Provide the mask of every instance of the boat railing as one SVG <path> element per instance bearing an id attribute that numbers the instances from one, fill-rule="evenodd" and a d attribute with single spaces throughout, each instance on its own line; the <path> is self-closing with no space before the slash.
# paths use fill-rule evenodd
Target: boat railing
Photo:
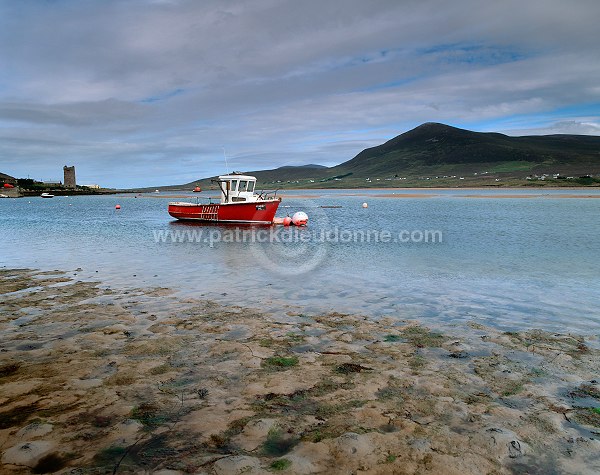
<path id="1" fill-rule="evenodd" d="M 221 201 L 217 198 L 209 196 L 195 196 L 196 204 L 199 204 L 199 201 L 202 200 L 208 200 L 208 204 L 213 204 L 213 200 L 217 200 L 217 202 Z"/>
<path id="2" fill-rule="evenodd" d="M 266 191 L 262 190 L 259 194 L 258 197 L 263 200 L 274 199 L 277 197 L 277 194 L 280 189 L 277 189 L 273 191 Z"/>

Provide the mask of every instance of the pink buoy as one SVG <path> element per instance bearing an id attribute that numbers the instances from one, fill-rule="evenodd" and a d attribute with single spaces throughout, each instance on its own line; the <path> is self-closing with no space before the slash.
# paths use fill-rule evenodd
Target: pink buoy
<path id="1" fill-rule="evenodd" d="M 286 216 L 283 220 L 283 225 L 286 226 L 290 226 L 292 223 L 292 218 L 288 216 Z"/>
<path id="2" fill-rule="evenodd" d="M 118 203 L 115 207 L 116 210 L 121 209 L 121 207 Z"/>

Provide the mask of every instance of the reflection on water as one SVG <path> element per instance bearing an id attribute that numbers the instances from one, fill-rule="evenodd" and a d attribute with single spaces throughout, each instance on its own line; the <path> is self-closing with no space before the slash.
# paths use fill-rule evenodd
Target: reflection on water
<path id="1" fill-rule="evenodd" d="M 333 310 L 363 313 L 374 318 L 383 315 L 447 322 L 475 320 L 508 328 L 535 327 L 591 333 L 600 331 L 600 272 L 594 260 L 600 253 L 599 199 L 561 198 L 557 195 L 599 195 L 599 191 L 587 190 L 518 190 L 518 195 L 533 195 L 526 199 L 498 197 L 516 194 L 514 190 L 442 190 L 418 191 L 431 197 L 381 198 L 376 194 L 409 193 L 395 190 L 359 192 L 346 190 L 287 193 L 278 216 L 304 209 L 311 219 L 307 229 L 186 224 L 173 221 L 166 212 L 167 199 L 134 196 L 36 198 L 0 201 L 0 232 L 1 264 L 5 266 L 72 270 L 78 278 L 97 279 L 106 285 L 119 287 L 168 286 L 188 295 L 279 311 L 287 305 L 307 313 Z M 444 237 L 441 243 L 393 242 L 400 232 L 439 230 Z M 358 232 L 389 232 L 392 242 L 340 242 L 340 232 L 348 236 Z M 157 233 L 181 232 L 177 239 L 157 240 Z M 269 235 L 267 242 L 239 238 L 245 231 L 247 236 Z M 497 197 L 478 200 L 464 196 L 474 194 Z M 285 239 L 286 234 L 298 233 L 295 238 Z M 339 239 L 327 238 L 336 231 Z M 363 201 L 370 203 L 367 209 L 361 207 Z M 122 210 L 113 209 L 118 202 Z"/>

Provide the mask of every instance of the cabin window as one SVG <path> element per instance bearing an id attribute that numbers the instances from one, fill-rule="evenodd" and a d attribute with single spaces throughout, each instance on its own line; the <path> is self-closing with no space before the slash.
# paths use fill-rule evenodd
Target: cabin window
<path id="1" fill-rule="evenodd" d="M 255 183 L 254 181 L 249 181 L 247 190 L 248 192 L 252 192 L 254 191 Z"/>
<path id="2" fill-rule="evenodd" d="M 239 184 L 238 192 L 245 192 L 248 184 L 248 181 L 244 180 L 241 180 Z"/>

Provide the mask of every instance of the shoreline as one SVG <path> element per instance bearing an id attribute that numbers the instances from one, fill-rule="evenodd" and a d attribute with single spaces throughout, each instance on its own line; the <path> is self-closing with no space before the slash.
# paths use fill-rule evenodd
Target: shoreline
<path id="1" fill-rule="evenodd" d="M 555 192 L 549 193 L 542 190 L 525 187 L 506 187 L 501 190 L 509 191 L 513 190 L 518 191 L 529 190 L 533 192 L 519 194 L 497 193 L 475 194 L 469 193 L 476 191 L 490 191 L 490 188 L 480 187 L 467 187 L 463 188 L 361 188 L 353 189 L 304 189 L 280 190 L 280 196 L 284 199 L 316 199 L 327 196 L 319 192 L 335 190 L 339 192 L 327 197 L 360 197 L 383 198 L 433 198 L 437 197 L 507 199 L 505 198 L 518 199 L 543 198 L 558 199 L 593 199 L 600 198 L 600 193 L 583 194 L 567 193 L 571 191 L 581 191 L 583 187 L 574 187 L 552 188 L 552 190 L 559 190 L 563 193 Z M 189 199 L 196 198 L 209 199 L 206 195 L 202 196 L 192 195 L 190 191 L 188 194 L 163 192 L 159 194 L 149 193 L 144 194 L 139 198 L 170 199 Z M 448 190 L 463 191 L 466 194 L 459 194 L 435 193 Z M 125 199 L 130 198 L 131 192 L 116 195 Z M 215 195 L 210 198 L 219 201 L 219 196 Z M 308 192 L 302 195 L 295 192 Z M 382 192 L 380 194 L 368 192 Z"/>
<path id="2" fill-rule="evenodd" d="M 293 311 L 266 314 L 259 309 L 225 306 L 206 300 L 176 297 L 170 289 L 160 287 L 122 291 L 99 288 L 96 283 L 75 281 L 61 271 L 0 270 L 0 332 L 0 446 L 2 469 L 25 474 L 33 468 L 55 467 L 58 473 L 104 473 L 117 468 L 118 473 L 169 470 L 179 473 L 269 473 L 283 469 L 288 473 L 437 473 L 460 474 L 528 472 L 595 473 L 600 470 L 600 415 L 592 408 L 600 406 L 600 386 L 594 379 L 600 372 L 600 350 L 596 349 L 597 338 L 532 330 L 504 332 L 475 323 L 437 328 L 395 317 L 372 320 L 368 316 L 336 313 L 307 315 Z"/>
<path id="3" fill-rule="evenodd" d="M 398 191 L 405 190 L 409 191 L 413 190 L 420 191 L 432 190 L 436 191 L 445 190 L 533 190 L 580 190 L 585 189 L 596 190 L 600 190 L 600 185 L 561 186 L 544 186 L 546 185 L 535 186 L 531 185 L 527 186 L 506 186 L 491 185 L 487 186 L 468 186 L 446 187 L 369 187 L 343 188 L 319 188 L 315 187 L 307 188 L 282 188 L 277 191 L 284 193 L 291 191 L 313 191 L 317 192 L 324 191 Z M 116 193 L 121 194 L 141 194 L 146 195 L 151 194 L 155 194 L 154 191 L 143 191 L 117 190 Z M 193 190 L 177 189 L 161 190 L 159 186 L 160 193 L 193 193 Z M 213 191 L 218 192 L 218 189 L 206 189 L 202 191 Z"/>

